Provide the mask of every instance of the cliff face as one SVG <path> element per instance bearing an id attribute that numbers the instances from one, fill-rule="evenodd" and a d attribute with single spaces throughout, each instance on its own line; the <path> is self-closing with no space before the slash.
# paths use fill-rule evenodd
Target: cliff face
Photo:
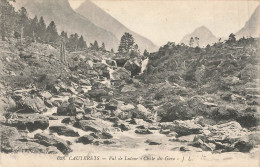
<path id="1" fill-rule="evenodd" d="M 77 33 L 83 35 L 87 42 L 88 43 L 92 42 L 96 40 L 100 43 L 104 42 L 107 48 L 116 48 L 119 42 L 118 38 L 111 32 L 99 27 L 93 23 L 88 19 L 75 12 L 70 6 L 68 0 L 32 0 L 21 0 L 14 4 L 18 8 L 23 6 L 27 9 L 28 13 L 32 16 L 36 15 L 39 17 L 43 16 L 47 25 L 51 21 L 55 22 L 59 31 L 63 30 L 69 33 Z"/>
<path id="2" fill-rule="evenodd" d="M 240 38 L 244 36 L 245 37 L 259 37 L 260 35 L 260 6 L 258 6 L 255 10 L 254 12 L 246 23 L 244 27 L 236 33 L 237 38 Z"/>
<path id="3" fill-rule="evenodd" d="M 106 30 L 111 32 L 120 40 L 122 36 L 125 32 L 128 32 L 132 34 L 135 39 L 135 41 L 138 45 L 141 50 L 147 49 L 147 50 L 151 51 L 155 51 L 157 48 L 153 42 L 146 38 L 132 31 L 126 27 L 121 23 L 95 4 L 89 0 L 86 0 L 80 7 L 76 9 L 76 12 L 83 16 L 89 20 L 96 25 Z"/>

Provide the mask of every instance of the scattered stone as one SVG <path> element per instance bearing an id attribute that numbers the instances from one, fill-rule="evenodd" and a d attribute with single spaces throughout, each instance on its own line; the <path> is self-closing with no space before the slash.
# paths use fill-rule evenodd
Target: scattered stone
<path id="1" fill-rule="evenodd" d="M 190 149 L 186 147 L 182 146 L 181 148 L 180 146 L 180 151 L 186 152 L 191 150 Z"/>
<path id="2" fill-rule="evenodd" d="M 140 134 L 152 134 L 152 132 L 147 129 L 137 129 L 139 130 L 135 130 L 135 133 Z"/>
<path id="3" fill-rule="evenodd" d="M 61 122 L 63 123 L 72 125 L 76 123 L 77 121 L 75 117 L 67 117 L 69 118 L 64 118 Z"/>
<path id="4" fill-rule="evenodd" d="M 79 133 L 74 131 L 73 129 L 63 126 L 53 126 L 49 127 L 49 128 L 52 133 L 54 132 L 58 134 L 58 135 L 62 135 L 72 137 L 78 137 L 79 135 Z"/>
<path id="5" fill-rule="evenodd" d="M 43 92 L 41 92 L 39 93 L 42 98 L 46 99 L 50 99 L 52 96 L 49 92 L 45 91 Z"/>
<path id="6" fill-rule="evenodd" d="M 108 125 L 104 124 L 101 120 L 81 120 L 77 122 L 73 125 L 73 126 L 81 129 L 85 131 L 99 132 L 108 127 L 106 126 Z"/>
<path id="7" fill-rule="evenodd" d="M 22 98 L 18 101 L 17 102 L 17 113 L 40 113 L 44 112 L 46 108 L 43 100 L 36 96 L 35 97 L 31 96 L 27 97 L 22 96 Z"/>
<path id="8" fill-rule="evenodd" d="M 110 139 L 114 137 L 109 133 L 107 132 L 98 132 L 96 133 L 91 133 L 90 135 L 94 137 L 96 139 Z"/>
<path id="9" fill-rule="evenodd" d="M 150 145 L 161 145 L 163 143 L 158 142 L 148 139 L 144 142 L 147 143 Z"/>
<path id="10" fill-rule="evenodd" d="M 72 152 L 72 150 L 69 145 L 68 142 L 65 141 L 61 139 L 54 136 L 55 135 L 50 135 L 42 133 L 38 133 L 34 135 L 34 138 L 38 140 L 36 142 L 42 145 L 47 146 L 52 146 L 56 147 L 59 150 L 64 154 L 68 154 L 68 153 Z"/>
<path id="11" fill-rule="evenodd" d="M 140 126 L 135 127 L 138 129 L 146 129 L 144 125 L 140 125 Z"/>
<path id="12" fill-rule="evenodd" d="M 183 136 L 193 134 L 197 134 L 201 133 L 202 127 L 201 125 L 197 124 L 195 124 L 193 120 L 181 121 L 176 120 L 174 121 L 172 122 L 174 123 L 162 123 L 160 124 L 163 129 L 170 129 L 171 131 L 175 131 L 179 136 Z"/>
<path id="13" fill-rule="evenodd" d="M 44 130 L 48 128 L 49 126 L 49 121 L 48 117 L 44 116 L 29 114 L 22 114 L 24 115 L 19 115 L 17 120 L 9 121 L 8 122 L 9 125 L 16 127 L 20 130 L 26 130 L 26 129 L 30 131 L 30 132 L 34 131 L 38 129 Z"/>
<path id="14" fill-rule="evenodd" d="M 85 135 L 83 136 L 79 138 L 78 138 L 76 142 L 82 143 L 85 144 L 89 144 L 93 142 L 94 141 L 94 137 L 90 135 Z"/>

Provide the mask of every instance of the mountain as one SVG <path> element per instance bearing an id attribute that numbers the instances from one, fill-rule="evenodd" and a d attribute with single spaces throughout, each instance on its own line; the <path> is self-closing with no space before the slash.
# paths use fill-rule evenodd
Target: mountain
<path id="1" fill-rule="evenodd" d="M 216 36 L 214 36 L 212 32 L 206 27 L 204 26 L 202 26 L 198 28 L 193 31 L 192 33 L 185 36 L 183 38 L 180 42 L 181 43 L 185 43 L 183 44 L 189 45 L 190 38 L 193 37 L 193 38 L 198 37 L 199 39 L 199 45 L 203 47 L 204 47 L 208 44 L 212 44 L 213 43 L 218 41 L 216 40 L 218 40 Z"/>
<path id="2" fill-rule="evenodd" d="M 130 30 L 121 23 L 95 4 L 89 0 L 86 0 L 85 2 L 81 4 L 82 5 L 75 10 L 75 11 L 83 16 L 89 20 L 96 25 L 111 32 L 120 40 L 122 36 L 125 32 L 128 32 L 132 34 L 135 39 L 135 41 L 138 45 L 141 50 L 142 50 L 146 49 L 150 51 L 154 51 L 158 48 L 152 42 L 148 39 Z"/>
<path id="3" fill-rule="evenodd" d="M 39 17 L 43 16 L 47 26 L 52 20 L 56 23 L 58 31 L 65 30 L 69 34 L 73 33 L 77 33 L 84 36 L 87 43 L 94 42 L 96 39 L 100 44 L 103 42 L 105 43 L 107 48 L 117 48 L 119 41 L 117 37 L 112 33 L 104 29 L 99 27 L 86 18 L 75 12 L 71 7 L 68 0 L 17 0 L 17 2 L 13 4 L 16 8 L 25 7 L 30 16 L 36 15 Z"/>
<path id="4" fill-rule="evenodd" d="M 249 36 L 254 37 L 259 37 L 260 35 L 260 7 L 258 4 L 258 6 L 255 10 L 254 12 L 246 23 L 244 27 L 236 33 L 237 38 L 240 38 L 244 36 L 245 37 Z"/>

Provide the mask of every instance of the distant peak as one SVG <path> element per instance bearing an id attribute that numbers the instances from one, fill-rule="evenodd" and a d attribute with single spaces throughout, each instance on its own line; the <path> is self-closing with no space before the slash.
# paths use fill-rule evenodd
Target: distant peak
<path id="1" fill-rule="evenodd" d="M 195 29 L 195 31 L 198 30 L 203 31 L 201 30 L 205 31 L 209 31 L 210 33 L 210 31 L 207 27 L 203 25 L 204 26 L 201 26 Z"/>

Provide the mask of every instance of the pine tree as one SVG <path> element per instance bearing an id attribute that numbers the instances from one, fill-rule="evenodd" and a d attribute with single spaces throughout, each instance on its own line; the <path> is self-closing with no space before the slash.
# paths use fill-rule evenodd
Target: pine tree
<path id="1" fill-rule="evenodd" d="M 56 26 L 54 21 L 51 21 L 51 22 L 47 28 L 46 30 L 47 36 L 46 34 L 47 38 L 47 41 L 50 42 L 55 42 L 58 38 L 58 34 Z"/>
<path id="2" fill-rule="evenodd" d="M 78 48 L 82 50 L 87 47 L 86 43 L 82 35 L 81 35 L 78 41 Z"/>
<path id="3" fill-rule="evenodd" d="M 17 31 L 15 30 L 16 14 L 14 8 L 9 2 L 8 0 L 1 0 L 0 7 L 0 33 L 2 37 L 2 40 L 5 40 L 5 37 L 8 37 L 12 35 L 13 31 Z M 15 0 L 11 0 L 13 1 Z"/>
<path id="4" fill-rule="evenodd" d="M 134 43 L 134 39 L 133 36 L 129 33 L 126 32 L 121 38 L 120 44 L 118 50 L 119 53 L 127 53 L 132 50 L 135 42 Z"/>
<path id="5" fill-rule="evenodd" d="M 29 24 L 29 19 L 27 11 L 23 6 L 18 12 L 18 24 L 20 29 L 21 39 L 26 36 L 32 36 L 32 33 L 29 28 L 30 27 Z"/>
<path id="6" fill-rule="evenodd" d="M 37 28 L 38 26 L 38 29 L 36 33 L 36 34 L 41 40 L 45 40 L 46 30 L 46 25 L 44 20 L 43 17 L 40 17 L 40 19 Z"/>
<path id="7" fill-rule="evenodd" d="M 71 34 L 68 40 L 67 47 L 68 48 L 71 50 L 77 50 L 79 38 L 78 40 L 78 36 L 79 37 L 77 33 L 73 34 Z"/>
<path id="8" fill-rule="evenodd" d="M 189 42 L 189 46 L 192 47 L 193 47 L 194 42 L 194 38 L 192 37 L 191 37 Z"/>
<path id="9" fill-rule="evenodd" d="M 93 46 L 93 48 L 91 49 L 98 51 L 99 49 L 99 45 L 97 41 L 95 39 Z"/>
<path id="10" fill-rule="evenodd" d="M 67 40 L 68 38 L 67 33 L 64 31 L 62 31 L 60 36 L 63 38 L 65 39 L 63 40 Z"/>
<path id="11" fill-rule="evenodd" d="M 30 28 L 28 29 L 32 32 L 31 35 L 32 39 L 33 37 L 33 41 L 35 41 L 35 39 L 38 29 L 38 19 L 36 15 L 30 22 Z"/>
<path id="12" fill-rule="evenodd" d="M 226 43 L 231 44 L 235 42 L 236 42 L 235 34 L 231 33 L 229 36 L 229 38 L 226 42 Z"/>
<path id="13" fill-rule="evenodd" d="M 103 42 L 101 47 L 100 50 L 102 51 L 106 51 L 106 48 L 104 42 Z"/>
<path id="14" fill-rule="evenodd" d="M 145 49 L 143 55 L 143 56 L 148 57 L 150 53 Z"/>

